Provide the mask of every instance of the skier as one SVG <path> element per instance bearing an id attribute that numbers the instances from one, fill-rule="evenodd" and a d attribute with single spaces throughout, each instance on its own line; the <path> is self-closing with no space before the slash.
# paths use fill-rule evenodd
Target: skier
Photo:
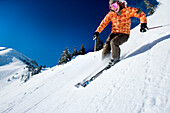
<path id="1" fill-rule="evenodd" d="M 128 40 L 130 33 L 131 22 L 130 18 L 132 17 L 136 17 L 140 19 L 141 26 L 140 31 L 141 32 L 146 32 L 148 28 L 147 25 L 147 19 L 145 14 L 141 9 L 137 8 L 127 7 L 127 2 L 124 0 L 110 0 L 109 3 L 110 12 L 106 15 L 93 35 L 94 40 L 95 39 L 99 37 L 99 35 L 102 31 L 109 23 L 111 20 L 112 24 L 112 29 L 111 33 L 107 39 L 104 45 L 102 53 L 102 59 L 103 59 L 108 55 L 110 54 L 110 50 L 112 50 L 112 54 L 111 63 L 114 63 L 119 61 L 120 55 L 120 50 L 119 46 Z"/>

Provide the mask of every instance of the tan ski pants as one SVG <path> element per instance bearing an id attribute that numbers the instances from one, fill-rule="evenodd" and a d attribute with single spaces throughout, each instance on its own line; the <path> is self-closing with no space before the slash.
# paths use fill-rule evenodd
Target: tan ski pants
<path id="1" fill-rule="evenodd" d="M 111 34 L 110 35 L 106 41 L 106 43 L 104 45 L 102 54 L 102 58 L 103 60 L 106 56 L 110 55 L 110 50 L 112 50 L 111 56 L 112 54 L 112 59 L 119 59 L 120 57 L 120 49 L 119 45 L 120 45 L 127 41 L 129 37 L 129 35 L 127 34 L 118 33 L 116 34 L 113 33 Z"/>

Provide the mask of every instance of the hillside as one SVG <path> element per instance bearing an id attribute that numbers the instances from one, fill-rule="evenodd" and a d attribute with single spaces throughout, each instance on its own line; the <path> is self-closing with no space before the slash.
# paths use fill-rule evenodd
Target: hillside
<path id="1" fill-rule="evenodd" d="M 37 67 L 35 63 L 30 59 L 22 54 L 11 48 L 1 47 L 0 48 L 0 84 L 1 84 L 0 88 L 6 84 L 8 84 L 8 81 L 15 80 L 13 79 L 18 79 L 23 75 L 28 73 L 28 69 L 25 68 L 25 67 L 30 65 L 36 67 Z"/>
<path id="2" fill-rule="evenodd" d="M 121 56 L 122 60 L 113 67 L 105 72 L 99 77 L 85 88 L 81 88 L 77 89 L 74 85 L 89 75 L 95 73 L 104 67 L 108 63 L 109 59 L 102 61 L 101 58 L 101 51 L 88 53 L 87 55 L 77 57 L 65 65 L 56 66 L 33 77 L 27 82 L 25 84 L 15 81 L 8 85 L 0 89 L 0 112 L 5 113 L 19 113 L 17 112 L 26 113 L 170 113 L 170 45 L 170 26 L 159 28 L 142 33 L 139 32 L 140 26 L 138 26 L 132 30 L 128 42 L 121 46 L 122 51 Z M 153 16 L 148 17 L 148 26 L 151 27 L 168 24 L 170 23 L 168 12 L 170 1 L 168 0 L 159 0 L 161 4 Z"/>

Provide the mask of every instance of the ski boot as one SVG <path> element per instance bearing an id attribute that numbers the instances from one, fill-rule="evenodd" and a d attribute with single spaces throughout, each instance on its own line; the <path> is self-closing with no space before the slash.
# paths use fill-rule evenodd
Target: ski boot
<path id="1" fill-rule="evenodd" d="M 121 60 L 117 59 L 111 59 L 111 62 L 110 60 L 108 67 L 107 65 L 107 69 L 111 68 L 113 66 Z"/>

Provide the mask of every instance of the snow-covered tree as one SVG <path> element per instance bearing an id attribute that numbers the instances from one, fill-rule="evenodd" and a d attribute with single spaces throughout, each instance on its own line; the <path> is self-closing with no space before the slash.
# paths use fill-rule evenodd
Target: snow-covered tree
<path id="1" fill-rule="evenodd" d="M 67 46 L 65 50 L 64 49 L 62 56 L 61 54 L 62 58 L 59 58 L 58 66 L 59 65 L 64 64 L 71 60 L 71 52 L 70 54 L 69 50 Z"/>

